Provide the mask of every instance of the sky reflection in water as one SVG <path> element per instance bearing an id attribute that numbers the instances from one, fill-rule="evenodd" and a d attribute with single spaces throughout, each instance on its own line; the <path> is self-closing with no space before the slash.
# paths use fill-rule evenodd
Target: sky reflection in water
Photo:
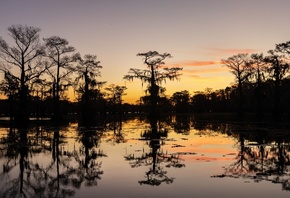
<path id="1" fill-rule="evenodd" d="M 174 117 L 169 119 L 150 123 L 143 119 L 128 119 L 103 122 L 96 127 L 83 127 L 74 122 L 58 128 L 50 126 L 33 127 L 26 129 L 20 129 L 5 127 L 0 128 L 1 142 L 0 146 L 1 150 L 0 161 L 2 168 L 0 176 L 0 197 L 72 197 L 205 197 L 253 197 L 257 196 L 270 197 L 289 197 L 289 148 L 287 144 L 288 137 L 281 134 L 275 141 L 268 131 L 257 134 L 254 127 L 248 132 L 243 124 L 220 122 L 211 122 L 199 121 L 190 117 Z"/>

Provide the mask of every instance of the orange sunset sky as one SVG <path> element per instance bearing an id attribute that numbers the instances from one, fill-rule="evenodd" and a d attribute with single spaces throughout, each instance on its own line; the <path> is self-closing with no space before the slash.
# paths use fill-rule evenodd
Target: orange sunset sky
<path id="1" fill-rule="evenodd" d="M 122 78 L 126 75 L 130 68 L 146 69 L 141 57 L 136 57 L 137 53 L 146 52 L 150 50 L 155 50 L 161 53 L 169 52 L 173 57 L 165 60 L 167 66 L 178 66 L 183 67 L 182 75 L 179 81 L 168 82 L 164 85 L 168 88 L 166 94 L 170 96 L 177 91 L 188 90 L 192 95 L 194 91 L 202 91 L 206 88 L 222 89 L 234 82 L 234 77 L 227 69 L 220 64 L 220 60 L 238 53 L 266 53 L 270 49 L 275 48 L 275 44 L 288 41 L 290 37 L 289 13 L 290 1 L 286 0 L 153 0 L 87 0 L 83 1 L 73 0 L 52 0 L 48 1 L 30 0 L 14 0 L 10 1 L 0 0 L 0 36 L 7 41 L 9 40 L 7 28 L 12 25 L 22 24 L 41 28 L 40 36 L 43 38 L 55 35 L 65 38 L 81 55 L 90 54 L 96 55 L 102 66 L 100 81 L 107 81 L 106 86 L 113 84 L 127 86 L 126 95 L 122 98 L 127 102 L 134 103 L 144 92 L 146 86 L 142 87 L 141 82 L 137 80 L 133 82 L 125 82 Z M 4 78 L 0 73 L 0 79 Z"/>

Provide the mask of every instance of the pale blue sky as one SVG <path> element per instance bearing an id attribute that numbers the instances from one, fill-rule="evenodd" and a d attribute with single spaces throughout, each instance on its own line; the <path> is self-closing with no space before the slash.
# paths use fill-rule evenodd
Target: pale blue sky
<path id="1" fill-rule="evenodd" d="M 260 53 L 274 48 L 276 43 L 284 42 L 290 40 L 289 10 L 290 0 L 173 0 L 48 0 L 0 0 L 0 34 L 4 39 L 8 39 L 7 28 L 15 24 L 24 24 L 41 28 L 41 38 L 55 35 L 65 38 L 83 55 L 88 53 L 97 55 L 103 67 L 101 80 L 109 81 L 107 85 L 112 83 L 124 85 L 123 77 L 128 71 L 130 67 L 137 68 L 145 68 L 140 57 L 136 57 L 137 53 L 152 50 L 171 53 L 174 57 L 165 61 L 169 65 L 177 65 L 184 68 L 183 75 L 180 81 L 167 83 L 167 94 L 171 95 L 176 91 L 187 90 L 191 93 L 210 87 L 215 89 L 224 88 L 233 82 L 233 77 L 225 68 L 218 64 L 219 60 L 241 52 Z M 134 103 L 143 93 L 141 84 L 138 80 L 133 83 L 125 83 L 128 87 L 126 99 Z"/>

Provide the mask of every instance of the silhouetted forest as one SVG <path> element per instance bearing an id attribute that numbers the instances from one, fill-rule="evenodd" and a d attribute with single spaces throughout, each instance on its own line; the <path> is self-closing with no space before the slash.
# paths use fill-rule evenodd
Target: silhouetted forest
<path id="1" fill-rule="evenodd" d="M 274 49 L 268 51 L 266 55 L 262 54 L 238 54 L 221 60 L 222 65 L 228 67 L 235 77 L 236 83 L 223 89 L 215 90 L 209 88 L 195 93 L 190 90 L 181 90 L 174 93 L 170 96 L 166 95 L 166 88 L 163 83 L 167 80 L 174 80 L 180 78 L 182 68 L 177 67 L 171 68 L 162 68 L 165 59 L 172 56 L 168 53 L 160 53 L 153 51 L 136 54 L 142 57 L 147 69 L 142 70 L 131 68 L 124 79 L 129 81 L 137 79 L 148 85 L 143 97 L 134 104 L 123 103 L 122 97 L 125 93 L 126 87 L 97 80 L 101 75 L 101 62 L 97 60 L 97 56 L 89 54 L 82 56 L 69 43 L 66 39 L 56 36 L 40 39 L 40 28 L 21 25 L 12 25 L 7 29 L 12 43 L 8 43 L 0 36 L 0 70 L 3 75 L 0 85 L 0 90 L 7 98 L 0 101 L 0 116 L 8 116 L 13 120 L 24 123 L 28 121 L 29 117 L 42 118 L 48 117 L 55 121 L 61 121 L 69 115 L 77 115 L 82 122 L 89 122 L 99 115 L 130 113 L 144 113 L 154 115 L 161 113 L 236 113 L 240 115 L 247 113 L 253 113 L 259 116 L 267 114 L 276 116 L 287 115 L 290 110 L 290 88 L 289 67 L 290 41 L 276 45 Z M 70 87 L 74 89 L 78 101 L 72 102 L 67 99 L 67 92 Z"/>

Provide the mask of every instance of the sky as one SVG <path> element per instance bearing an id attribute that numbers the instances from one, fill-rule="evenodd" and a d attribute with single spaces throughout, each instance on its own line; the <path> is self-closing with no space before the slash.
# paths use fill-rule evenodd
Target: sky
<path id="1" fill-rule="evenodd" d="M 162 53 L 170 53 L 173 57 L 165 60 L 165 64 L 169 67 L 178 66 L 183 68 L 182 75 L 178 81 L 168 81 L 164 84 L 168 97 L 176 92 L 186 90 L 191 94 L 197 91 L 203 91 L 207 88 L 222 89 L 234 83 L 234 77 L 225 66 L 220 65 L 220 59 L 225 59 L 239 53 L 262 53 L 266 54 L 268 50 L 275 48 L 275 44 L 290 41 L 290 14 L 289 10 L 290 0 L 158 0 L 48 0 L 0 0 L 0 36 L 7 41 L 9 37 L 7 27 L 19 24 L 37 27 L 41 28 L 40 37 L 44 38 L 52 36 L 59 36 L 68 40 L 70 45 L 74 47 L 81 55 L 90 54 L 96 55 L 102 66 L 100 81 L 107 81 L 106 86 L 113 84 L 127 87 L 126 94 L 123 98 L 125 102 L 134 103 L 144 94 L 145 86 L 137 79 L 132 82 L 127 82 L 122 79 L 128 72 L 130 68 L 146 69 L 141 57 L 135 55 L 138 53 L 143 53 L 152 50 Z"/>

